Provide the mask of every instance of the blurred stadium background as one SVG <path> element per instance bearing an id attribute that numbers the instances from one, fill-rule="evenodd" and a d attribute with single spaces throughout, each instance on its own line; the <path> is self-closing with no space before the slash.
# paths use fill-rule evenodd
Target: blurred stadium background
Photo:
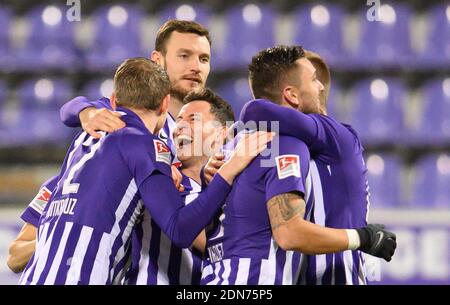
<path id="1" fill-rule="evenodd" d="M 450 3 L 445 1 L 381 1 L 378 22 L 369 22 L 367 16 L 370 6 L 364 1 L 296 1 L 292 0 L 243 2 L 214 0 L 189 2 L 171 1 L 95 1 L 1 0 L 0 8 L 0 284 L 17 283 L 17 277 L 6 268 L 7 247 L 22 225 L 19 215 L 45 179 L 57 173 L 74 131 L 64 126 L 59 119 L 59 106 L 78 94 L 94 99 L 111 94 L 113 69 L 126 57 L 150 55 L 157 29 L 167 18 L 194 19 L 210 28 L 213 40 L 212 69 L 208 84 L 231 102 L 236 113 L 250 97 L 246 76 L 246 65 L 257 50 L 277 44 L 300 44 L 321 54 L 332 68 L 332 87 L 329 105 L 331 113 L 342 121 L 352 124 L 360 134 L 366 149 L 366 157 L 371 189 L 370 221 L 387 223 L 398 235 L 399 248 L 392 262 L 388 264 L 373 260 L 369 271 L 376 284 L 450 284 Z M 81 21 L 69 22 L 66 15 L 79 2 Z"/>

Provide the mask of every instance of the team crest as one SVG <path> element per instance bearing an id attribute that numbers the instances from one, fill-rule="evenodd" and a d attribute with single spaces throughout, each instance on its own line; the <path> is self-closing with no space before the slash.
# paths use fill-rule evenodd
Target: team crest
<path id="1" fill-rule="evenodd" d="M 163 162 L 169 165 L 171 165 L 171 153 L 169 149 L 165 143 L 159 140 L 154 139 L 154 144 L 156 161 L 161 162 Z"/>
<path id="2" fill-rule="evenodd" d="M 276 164 L 278 176 L 279 179 L 283 179 L 291 176 L 298 177 L 300 178 L 301 176 L 300 164 L 300 160 L 298 155 L 283 155 L 275 158 L 276 160 Z"/>
<path id="3" fill-rule="evenodd" d="M 29 207 L 30 207 L 39 213 L 42 214 L 43 211 L 50 198 L 52 193 L 48 188 L 44 187 L 43 187 L 29 205 Z"/>

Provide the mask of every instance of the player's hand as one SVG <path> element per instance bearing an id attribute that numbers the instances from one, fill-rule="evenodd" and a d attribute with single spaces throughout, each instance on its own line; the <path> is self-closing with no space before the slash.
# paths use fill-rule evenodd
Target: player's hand
<path id="1" fill-rule="evenodd" d="M 389 262 L 394 254 L 397 245 L 396 240 L 396 235 L 392 232 L 385 230 L 385 225 L 375 224 L 370 224 L 363 228 L 357 229 L 360 239 L 360 247 L 357 249 L 374 256 L 379 257 L 384 259 Z"/>
<path id="2" fill-rule="evenodd" d="M 210 157 L 207 163 L 204 168 L 203 173 L 204 171 L 204 177 L 207 184 L 211 181 L 213 177 L 225 162 L 223 161 L 225 157 L 222 153 L 216 153 L 214 156 Z"/>
<path id="3" fill-rule="evenodd" d="M 182 176 L 180 172 L 176 166 L 172 165 L 171 167 L 172 173 L 172 177 L 175 185 L 179 192 L 183 192 L 185 188 L 184 187 L 181 183 L 182 181 Z"/>
<path id="4" fill-rule="evenodd" d="M 275 132 L 257 131 L 253 133 L 245 135 L 238 143 L 235 148 L 231 155 L 229 160 L 220 168 L 219 172 L 224 179 L 231 185 L 235 177 L 241 173 L 250 163 L 254 158 L 267 148 L 267 144 L 271 141 L 275 135 Z"/>
<path id="5" fill-rule="evenodd" d="M 85 131 L 90 135 L 95 138 L 100 138 L 102 135 L 95 131 L 102 131 L 110 133 L 122 128 L 125 127 L 125 123 L 120 119 L 121 115 L 122 114 L 106 109 L 107 108 L 97 109 L 93 107 L 89 107 L 82 110 L 79 114 L 81 125 L 84 131 Z"/>

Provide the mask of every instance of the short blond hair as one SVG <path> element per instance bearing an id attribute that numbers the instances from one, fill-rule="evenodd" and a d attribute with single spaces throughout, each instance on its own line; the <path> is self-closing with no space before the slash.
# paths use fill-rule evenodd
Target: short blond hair
<path id="1" fill-rule="evenodd" d="M 151 110 L 155 110 L 159 108 L 164 97 L 169 93 L 171 84 L 168 76 L 165 70 L 160 66 L 148 59 L 143 57 L 137 57 L 125 60 L 117 69 L 114 78 L 114 88 L 117 100 L 117 105 L 126 107 L 130 107 Z"/>

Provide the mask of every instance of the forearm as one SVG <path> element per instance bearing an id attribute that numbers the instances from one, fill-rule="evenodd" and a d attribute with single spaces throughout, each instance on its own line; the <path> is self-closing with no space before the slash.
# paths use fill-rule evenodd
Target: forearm
<path id="1" fill-rule="evenodd" d="M 60 112 L 60 116 L 61 120 L 66 126 L 71 127 L 81 127 L 81 122 L 79 116 L 80 112 L 85 109 L 90 107 L 97 108 L 104 108 L 105 106 L 101 100 L 95 101 L 90 101 L 85 97 L 79 96 L 66 103 L 61 107 Z"/>
<path id="2" fill-rule="evenodd" d="M 194 240 L 213 218 L 220 207 L 224 202 L 232 187 L 219 175 L 215 176 L 208 187 L 193 201 L 189 205 L 185 206 L 172 181 L 169 177 L 162 175 L 155 175 L 148 178 L 140 188 L 143 199 L 150 214 L 167 236 L 177 245 L 182 248 L 190 247 Z M 160 192 L 163 188 L 167 192 Z"/>
<path id="3" fill-rule="evenodd" d="M 9 254 L 7 260 L 7 265 L 13 272 L 18 273 L 22 272 L 28 263 L 32 256 L 35 251 L 35 240 L 25 241 L 20 240 L 16 240 L 11 243 L 9 250 Z"/>
<path id="4" fill-rule="evenodd" d="M 344 251 L 349 249 L 349 240 L 346 231 L 342 229 L 336 229 L 324 227 L 301 219 L 302 220 L 292 223 L 292 228 L 290 228 L 288 224 L 288 230 L 293 230 L 290 232 L 296 232 L 296 234 L 292 234 L 292 250 L 298 251 L 307 254 L 323 254 Z"/>
<path id="5" fill-rule="evenodd" d="M 313 145 L 317 138 L 318 134 L 318 127 L 316 121 L 310 116 L 302 113 L 296 110 L 285 107 L 283 107 L 267 101 L 253 101 L 248 104 L 242 114 L 240 120 L 246 123 L 250 121 L 256 121 L 254 122 L 265 121 L 269 122 L 274 121 L 279 122 L 279 133 L 296 137 L 300 139 L 309 146 Z"/>

